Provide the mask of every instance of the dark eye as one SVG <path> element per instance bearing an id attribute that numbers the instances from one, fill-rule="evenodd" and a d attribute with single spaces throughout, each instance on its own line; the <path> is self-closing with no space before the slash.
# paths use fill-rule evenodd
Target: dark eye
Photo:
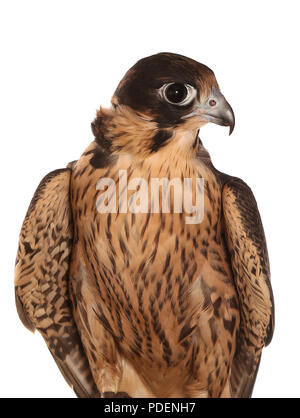
<path id="1" fill-rule="evenodd" d="M 184 84 L 174 83 L 169 85 L 168 85 L 166 89 L 165 90 L 165 95 L 169 102 L 177 104 L 181 102 L 186 98 L 188 93 L 187 89 Z"/>
<path id="2" fill-rule="evenodd" d="M 187 84 L 175 83 L 170 83 L 163 85 L 161 89 L 160 90 L 163 97 L 166 101 L 172 104 L 182 106 L 188 104 L 196 95 L 196 90 L 191 86 Z"/>

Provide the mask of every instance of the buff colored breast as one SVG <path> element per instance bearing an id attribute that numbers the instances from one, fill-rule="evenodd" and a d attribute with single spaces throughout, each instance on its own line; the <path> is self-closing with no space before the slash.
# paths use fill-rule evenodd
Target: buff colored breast
<path id="1" fill-rule="evenodd" d="M 225 255 L 220 218 L 221 192 L 215 177 L 206 167 L 195 160 L 183 165 L 176 154 L 165 153 L 165 160 L 160 156 L 159 160 L 154 157 L 133 163 L 131 157 L 121 154 L 111 166 L 95 170 L 88 164 L 90 157 L 87 151 L 74 168 L 72 185 L 74 213 L 79 241 L 83 247 L 83 253 L 90 255 L 89 259 L 82 260 L 101 295 L 103 302 L 103 325 L 111 329 L 123 367 L 123 387 L 127 386 L 136 367 L 146 388 L 153 393 L 182 396 L 188 393 L 196 395 L 207 388 L 213 393 L 214 387 L 210 388 L 209 381 L 217 369 L 225 387 L 229 367 L 228 360 L 234 351 L 235 332 L 238 325 L 237 302 L 230 269 Z M 204 216 L 202 223 L 195 225 L 186 225 L 184 213 L 98 213 L 96 204 L 101 192 L 96 190 L 98 179 L 109 176 L 118 186 L 120 170 L 127 170 L 128 182 L 133 178 L 144 178 L 149 184 L 152 177 L 172 179 L 186 177 L 192 178 L 203 177 L 205 181 Z M 217 357 L 220 367 L 214 367 Z M 118 192 L 115 200 L 118 208 Z"/>

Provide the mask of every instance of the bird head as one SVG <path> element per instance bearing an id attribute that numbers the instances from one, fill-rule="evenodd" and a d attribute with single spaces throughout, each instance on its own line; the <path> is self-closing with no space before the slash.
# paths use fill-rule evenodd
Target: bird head
<path id="1" fill-rule="evenodd" d="M 133 130 L 131 126 L 135 125 L 135 146 L 139 148 L 137 142 L 138 132 L 144 132 L 145 136 L 144 145 L 146 144 L 150 152 L 155 152 L 172 141 L 178 131 L 182 134 L 189 133 L 195 136 L 198 132 L 199 128 L 209 122 L 230 127 L 229 134 L 233 132 L 235 121 L 233 110 L 220 91 L 214 73 L 206 66 L 186 57 L 171 53 L 160 53 L 155 55 L 139 60 L 125 75 L 119 84 L 112 99 L 113 106 L 118 114 L 127 115 L 128 126 L 120 121 L 116 122 L 121 126 L 120 133 L 127 132 L 127 140 L 129 132 Z"/>

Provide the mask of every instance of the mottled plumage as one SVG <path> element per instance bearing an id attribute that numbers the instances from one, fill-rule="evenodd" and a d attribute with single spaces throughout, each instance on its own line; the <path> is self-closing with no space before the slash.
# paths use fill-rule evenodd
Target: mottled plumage
<path id="1" fill-rule="evenodd" d="M 263 347 L 271 341 L 274 324 L 274 307 L 265 237 L 255 199 L 249 187 L 241 180 L 222 173 L 215 169 L 198 135 L 199 128 L 209 121 L 234 128 L 234 116 L 231 108 L 220 92 L 213 72 L 205 66 L 182 56 L 164 53 L 141 60 L 127 73 L 115 92 L 110 109 L 100 109 L 92 126 L 95 139 L 78 160 L 46 176 L 39 186 L 30 206 L 21 231 L 15 281 L 18 312 L 25 326 L 40 331 L 61 371 L 78 396 L 187 397 L 247 397 L 251 395 Z M 177 213 L 171 201 L 171 213 L 124 213 L 119 207 L 119 193 L 116 198 L 116 212 L 100 214 L 96 206 L 101 192 L 97 186 L 99 178 L 111 178 L 120 189 L 119 170 L 127 170 L 127 179 L 142 178 L 149 184 L 152 178 L 204 179 L 204 217 L 200 224 L 186 224 L 184 213 Z M 175 83 L 172 94 L 178 95 L 184 85 L 195 95 L 184 105 L 168 102 L 163 89 Z"/>

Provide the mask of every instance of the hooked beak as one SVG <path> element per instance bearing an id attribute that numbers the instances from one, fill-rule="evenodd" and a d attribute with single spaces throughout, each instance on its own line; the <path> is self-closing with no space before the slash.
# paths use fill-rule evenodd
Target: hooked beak
<path id="1" fill-rule="evenodd" d="M 191 115 L 198 115 L 202 117 L 205 121 L 214 123 L 223 126 L 230 126 L 229 135 L 233 132 L 235 124 L 235 120 L 234 113 L 231 107 L 222 94 L 217 88 L 213 87 L 210 96 L 203 103 L 199 103 L 196 108 Z"/>

